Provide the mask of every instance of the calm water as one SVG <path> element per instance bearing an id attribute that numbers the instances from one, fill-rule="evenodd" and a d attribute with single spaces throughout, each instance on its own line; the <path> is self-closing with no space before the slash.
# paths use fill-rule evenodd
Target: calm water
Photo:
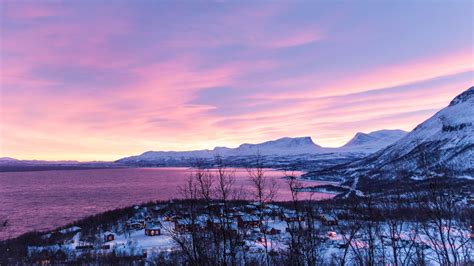
<path id="1" fill-rule="evenodd" d="M 0 219 L 9 219 L 9 228 L 0 233 L 0 239 L 11 238 L 26 232 L 36 230 L 50 230 L 87 216 L 108 210 L 154 200 L 165 200 L 180 197 L 179 188 L 190 174 L 192 170 L 185 168 L 134 168 L 126 169 L 65 170 L 51 171 L 17 172 L 0 173 Z M 277 200 L 290 200 L 290 194 L 285 180 L 281 178 L 283 174 L 279 171 L 267 170 L 266 176 L 276 181 L 279 187 Z M 247 172 L 242 169 L 235 169 L 236 187 L 249 191 L 250 187 Z M 305 193 L 304 198 L 320 199 L 333 197 L 329 194 L 317 193 Z M 315 186 L 318 182 L 305 182 Z"/>

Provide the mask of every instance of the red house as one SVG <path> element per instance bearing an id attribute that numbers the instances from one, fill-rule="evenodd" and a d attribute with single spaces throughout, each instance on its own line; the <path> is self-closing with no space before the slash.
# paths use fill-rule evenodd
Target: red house
<path id="1" fill-rule="evenodd" d="M 337 219 L 334 217 L 330 215 L 324 214 L 320 216 L 321 221 L 323 224 L 328 226 L 337 225 Z"/>
<path id="2" fill-rule="evenodd" d="M 115 238 L 115 234 L 111 232 L 108 231 L 104 233 L 104 241 L 106 242 L 113 241 Z"/>
<path id="3" fill-rule="evenodd" d="M 152 224 L 153 223 L 147 223 L 145 227 L 145 235 L 150 236 L 154 236 L 161 235 L 161 226 Z"/>
<path id="4" fill-rule="evenodd" d="M 265 227 L 261 228 L 261 233 L 265 233 L 267 235 L 276 235 L 281 233 L 281 230 L 277 229 L 273 227 L 267 226 L 263 226 Z"/>
<path id="5" fill-rule="evenodd" d="M 244 216 L 239 216 L 237 221 L 238 223 L 238 227 L 241 228 L 252 228 L 257 227 L 261 225 L 261 221 L 260 221 L 259 217 L 258 217 L 254 215 L 242 215 Z"/>
<path id="6" fill-rule="evenodd" d="M 176 220 L 174 224 L 175 224 L 175 231 L 182 233 L 188 232 L 192 231 L 193 226 L 194 228 L 192 221 L 188 219 L 178 219 L 180 220 Z"/>

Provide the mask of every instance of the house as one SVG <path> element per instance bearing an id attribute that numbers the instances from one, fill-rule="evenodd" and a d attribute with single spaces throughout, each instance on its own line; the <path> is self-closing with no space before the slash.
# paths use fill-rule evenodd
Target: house
<path id="1" fill-rule="evenodd" d="M 260 221 L 259 217 L 258 217 L 254 215 L 244 215 L 237 218 L 239 219 L 237 220 L 239 229 L 240 228 L 248 228 L 257 227 L 261 225 L 261 221 Z"/>
<path id="2" fill-rule="evenodd" d="M 230 231 L 234 233 L 237 233 L 238 226 L 234 219 L 230 218 L 229 219 L 221 218 L 209 218 L 207 221 L 207 228 L 212 229 L 225 229 L 226 231 Z"/>
<path id="3" fill-rule="evenodd" d="M 263 210 L 263 214 L 265 214 L 265 215 L 274 217 L 277 216 L 277 212 L 273 211 L 275 210 L 269 209 L 265 209 Z"/>
<path id="4" fill-rule="evenodd" d="M 246 215 L 246 213 L 241 211 L 236 211 L 230 215 L 231 217 L 236 218 Z"/>
<path id="5" fill-rule="evenodd" d="M 337 219 L 333 216 L 326 214 L 322 214 L 320 217 L 321 222 L 325 225 L 330 226 L 337 225 Z"/>
<path id="6" fill-rule="evenodd" d="M 132 218 L 127 221 L 125 226 L 126 226 L 127 229 L 132 229 L 139 230 L 143 229 L 145 225 L 145 221 L 142 219 Z"/>
<path id="7" fill-rule="evenodd" d="M 175 231 L 182 233 L 189 232 L 193 230 L 194 225 L 190 219 L 178 219 L 180 220 L 175 220 L 174 225 L 175 223 Z"/>
<path id="8" fill-rule="evenodd" d="M 149 236 L 153 236 L 160 235 L 161 233 L 161 227 L 160 225 L 156 225 L 150 222 L 145 225 L 145 235 Z"/>
<path id="9" fill-rule="evenodd" d="M 217 218 L 207 218 L 207 227 L 211 229 L 217 229 L 222 228 L 222 224 L 226 223 L 225 222 L 221 217 L 221 219 Z"/>
<path id="10" fill-rule="evenodd" d="M 144 228 L 144 222 L 132 221 L 128 221 L 126 224 L 126 228 L 129 229 L 140 230 Z"/>
<path id="11" fill-rule="evenodd" d="M 255 211 L 257 208 L 257 206 L 253 204 L 247 204 L 246 206 L 245 204 L 245 209 L 248 211 Z"/>
<path id="12" fill-rule="evenodd" d="M 273 227 L 267 226 L 265 226 L 261 228 L 261 233 L 265 233 L 267 235 L 276 235 L 281 233 L 281 230 L 277 229 Z"/>
<path id="13" fill-rule="evenodd" d="M 327 233 L 327 237 L 331 238 L 335 238 L 337 235 L 337 233 L 333 231 L 328 231 Z"/>
<path id="14" fill-rule="evenodd" d="M 113 233 L 108 231 L 104 233 L 104 241 L 107 242 L 115 240 L 115 235 L 116 237 L 115 233 Z"/>
<path id="15" fill-rule="evenodd" d="M 166 212 L 164 215 L 163 220 L 169 222 L 174 222 L 177 218 L 175 214 L 171 212 Z"/>
<path id="16" fill-rule="evenodd" d="M 286 211 L 281 215 L 281 219 L 282 221 L 293 222 L 304 221 L 304 217 L 300 216 L 295 212 L 290 211 Z"/>
<path id="17" fill-rule="evenodd" d="M 151 208 L 151 212 L 155 214 L 155 215 L 161 213 L 164 207 L 165 206 L 156 205 L 158 206 L 156 206 L 153 208 Z"/>
<path id="18" fill-rule="evenodd" d="M 224 207 L 225 206 L 224 203 L 220 202 L 221 203 L 212 203 L 206 206 L 207 209 L 215 213 L 223 213 Z"/>

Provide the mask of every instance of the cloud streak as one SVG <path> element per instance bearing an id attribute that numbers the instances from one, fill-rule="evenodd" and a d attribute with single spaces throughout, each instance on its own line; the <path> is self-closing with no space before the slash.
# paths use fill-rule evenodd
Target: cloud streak
<path id="1" fill-rule="evenodd" d="M 244 142 L 257 142 L 281 137 L 310 135 L 322 146 L 340 146 L 357 132 L 391 128 L 411 129 L 448 103 L 450 99 L 473 83 L 474 65 L 469 10 L 463 3 L 453 3 L 449 8 L 440 3 L 425 6 L 415 5 L 402 22 L 396 22 L 387 8 L 369 2 L 341 7 L 339 3 L 222 3 L 206 2 L 184 3 L 139 1 L 135 3 L 117 1 L 114 6 L 89 2 L 7 2 L 2 2 L 0 30 L 0 155 L 28 159 L 112 160 L 149 150 L 185 150 L 237 145 Z M 446 22 L 446 27 L 435 30 L 421 22 L 427 19 Z M 387 31 L 401 34 L 394 43 Z M 430 46 L 419 43 L 421 33 Z M 392 13 L 402 8 L 392 3 Z"/>

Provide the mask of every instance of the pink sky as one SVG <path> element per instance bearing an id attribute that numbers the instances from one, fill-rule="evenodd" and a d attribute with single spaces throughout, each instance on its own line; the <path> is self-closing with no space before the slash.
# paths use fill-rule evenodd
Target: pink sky
<path id="1" fill-rule="evenodd" d="M 452 98 L 474 84 L 474 58 L 473 7 L 470 1 L 400 3 L 367 1 L 358 3 L 320 1 L 282 2 L 124 1 L 102 1 L 0 1 L 0 155 L 22 159 L 66 160 L 113 160 L 150 150 L 191 150 L 260 142 L 283 137 L 311 136 L 317 144 L 328 147 L 342 146 L 357 132 L 367 132 L 383 129 L 399 129 L 410 130 L 448 104 Z"/>

